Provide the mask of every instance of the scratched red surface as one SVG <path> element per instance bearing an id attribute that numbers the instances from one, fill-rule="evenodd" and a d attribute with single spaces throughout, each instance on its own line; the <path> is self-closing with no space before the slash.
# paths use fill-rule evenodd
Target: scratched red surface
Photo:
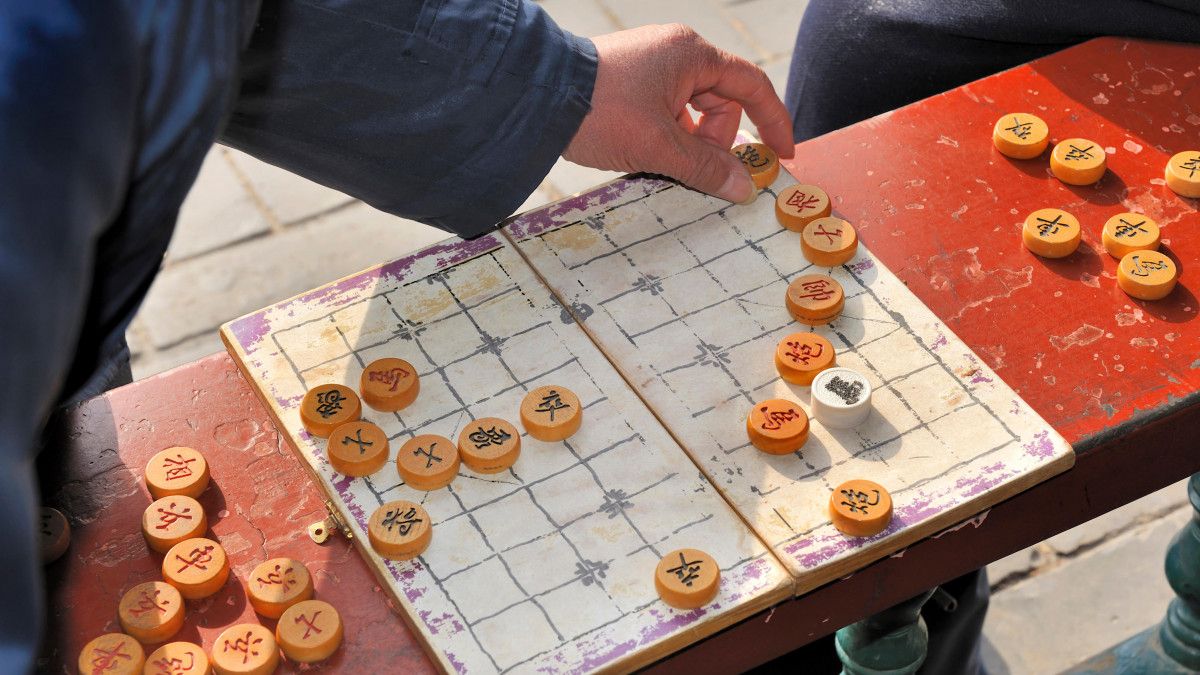
<path id="1" fill-rule="evenodd" d="M 66 451 L 57 489 L 48 490 L 43 501 L 67 512 L 75 532 L 67 555 L 46 569 L 50 599 L 47 640 L 40 672 L 74 672 L 79 651 L 88 640 L 105 632 L 120 631 L 115 612 L 122 592 L 137 583 L 160 578 L 162 555 L 148 551 L 140 531 L 141 514 L 151 501 L 140 474 L 152 454 L 173 444 L 198 448 L 210 462 L 212 486 L 199 499 L 210 521 L 210 531 L 228 551 L 232 578 L 216 596 L 188 604 L 185 626 L 174 639 L 198 642 L 209 650 L 219 631 L 237 622 L 259 622 L 274 630 L 275 621 L 258 617 L 248 603 L 242 585 L 257 562 L 283 555 L 303 561 L 313 575 L 316 597 L 336 606 L 346 627 L 344 646 L 329 661 L 309 666 L 284 665 L 279 672 L 435 672 L 432 665 L 351 544 L 336 534 L 322 546 L 307 538 L 307 525 L 324 517 L 323 497 L 269 420 L 269 416 L 227 355 L 219 354 L 117 390 L 83 404 L 59 422 L 61 449 Z"/>
<path id="2" fill-rule="evenodd" d="M 869 248 L 1034 408 L 1080 450 L 1122 431 L 1123 426 L 1196 403 L 1200 384 L 1200 322 L 1196 321 L 1200 288 L 1200 223 L 1196 199 L 1181 198 L 1164 185 L 1163 170 L 1170 155 L 1200 147 L 1200 47 L 1104 38 L 1073 48 L 802 144 L 788 167 L 803 182 L 821 185 L 834 199 L 835 210 L 856 225 Z M 1099 239 L 1104 221 L 1120 211 L 1141 212 L 1161 225 L 1166 251 L 1183 269 L 1180 284 L 1170 297 L 1156 302 L 1133 301 L 1115 286 L 1116 262 L 1105 253 Z M 991 127 L 1002 114 L 1021 111 L 1035 114 L 1047 121 L 1053 141 L 1084 136 L 1108 149 L 1108 172 L 1098 185 L 1080 188 L 1063 184 L 1048 174 L 1048 152 L 1033 160 L 1010 160 L 991 147 Z M 1062 208 L 1078 216 L 1084 231 L 1080 251 L 1058 262 L 1038 258 L 1022 247 L 1019 228 L 1027 213 L 1045 206 Z"/>

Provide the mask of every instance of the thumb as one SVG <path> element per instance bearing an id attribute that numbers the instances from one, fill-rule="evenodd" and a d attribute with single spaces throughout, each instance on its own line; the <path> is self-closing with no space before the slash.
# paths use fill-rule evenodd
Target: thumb
<path id="1" fill-rule="evenodd" d="M 741 204 L 752 202 L 757 192 L 748 171 L 739 159 L 726 149 L 718 147 L 678 127 L 672 129 L 673 140 L 662 160 L 665 165 L 664 173 L 695 189 L 728 201 Z"/>

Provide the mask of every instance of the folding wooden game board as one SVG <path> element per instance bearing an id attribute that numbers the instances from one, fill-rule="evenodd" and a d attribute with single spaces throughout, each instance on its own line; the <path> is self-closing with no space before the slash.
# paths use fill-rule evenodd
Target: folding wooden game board
<path id="1" fill-rule="evenodd" d="M 780 228 L 773 214 L 774 192 L 796 181 L 785 173 L 750 206 L 730 205 L 662 180 L 629 177 L 518 217 L 500 232 L 470 242 L 453 239 L 232 321 L 221 329 L 228 347 L 356 536 L 360 548 L 442 669 L 460 672 L 618 670 L 648 663 L 790 596 L 834 580 L 972 515 L 1073 465 L 1072 449 L 863 246 L 855 259 L 830 273 L 846 288 L 846 309 L 831 325 L 816 329 L 838 348 L 838 363 L 866 373 L 876 390 L 869 421 L 854 430 L 830 431 L 817 424 L 802 451 L 781 457 L 762 454 L 748 444 L 744 420 L 754 400 L 785 397 L 807 406 L 807 390 L 779 380 L 771 358 L 780 337 L 805 328 L 793 322 L 782 303 L 787 281 L 809 270 L 796 234 Z M 334 472 L 325 459 L 324 441 L 304 432 L 296 410 L 307 387 L 331 381 L 356 387 L 363 365 L 385 355 L 413 362 L 423 382 L 419 399 L 399 413 L 364 412 L 387 432 L 395 447 L 415 434 L 434 433 L 454 438 L 473 417 L 498 416 L 516 422 L 519 401 L 527 390 L 554 382 L 576 391 L 586 407 L 583 429 L 565 442 L 545 443 L 524 436 L 522 456 L 510 472 L 484 477 L 465 469 L 449 487 L 424 494 L 403 484 L 392 462 L 372 477 L 351 480 Z M 723 579 L 717 600 L 697 611 L 672 610 L 656 598 L 652 572 L 661 554 L 680 546 L 703 549 L 720 561 Z M 378 504 L 395 499 L 421 501 L 434 519 L 434 541 L 422 557 L 403 563 L 381 560 L 366 543 L 365 523 Z M 859 476 L 888 486 L 897 507 L 891 526 L 875 538 L 850 539 L 831 527 L 826 507 L 833 485 Z"/>

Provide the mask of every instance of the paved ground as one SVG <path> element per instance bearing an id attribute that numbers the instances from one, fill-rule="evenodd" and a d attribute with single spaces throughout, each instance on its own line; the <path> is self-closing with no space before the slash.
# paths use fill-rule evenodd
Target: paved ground
<path id="1" fill-rule="evenodd" d="M 444 234 L 427 226 L 386 215 L 350 198 L 232 150 L 214 147 L 184 208 L 162 271 L 129 333 L 135 377 L 141 378 L 222 349 L 215 330 L 220 323 L 341 276 L 439 240 Z M 1170 538 L 1190 515 L 1182 483 L 999 562 L 989 568 L 996 591 L 986 630 L 988 662 L 993 673 L 1040 674 L 1058 671 L 1158 621 L 1171 594 L 1162 577 L 1162 555 Z M 683 21 L 713 42 L 762 65 L 782 93 L 795 32 L 805 0 L 542 0 L 541 4 L 566 28 L 586 36 L 649 23 Z M 560 161 L 521 211 L 607 181 L 613 175 Z"/>

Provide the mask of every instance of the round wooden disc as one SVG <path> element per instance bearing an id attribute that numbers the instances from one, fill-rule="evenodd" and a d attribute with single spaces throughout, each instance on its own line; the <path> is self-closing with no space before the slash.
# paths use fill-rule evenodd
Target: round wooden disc
<path id="1" fill-rule="evenodd" d="M 886 489 L 874 482 L 862 479 L 854 479 L 841 484 L 831 493 L 829 506 L 832 522 L 838 530 L 850 536 L 865 537 L 877 534 L 887 528 L 892 516 L 892 501 L 890 495 Z"/>
<path id="2" fill-rule="evenodd" d="M 1168 162 L 1165 168 L 1165 179 L 1168 187 L 1181 196 L 1192 198 L 1200 197 L 1200 151 L 1190 150 L 1175 154 Z"/>
<path id="3" fill-rule="evenodd" d="M 398 411 L 408 406 L 417 398 L 420 389 L 419 376 L 412 364 L 402 359 L 389 357 L 376 360 L 366 366 L 360 378 L 360 389 L 364 403 L 375 409 L 387 412 Z"/>
<path id="4" fill-rule="evenodd" d="M 678 609 L 693 609 L 703 606 L 713 599 L 719 590 L 720 580 L 720 570 L 715 560 L 708 554 L 697 549 L 685 548 L 672 551 L 664 556 L 657 565 L 655 572 L 655 586 L 661 599 L 667 604 Z"/>
<path id="5" fill-rule="evenodd" d="M 1022 237 L 1025 246 L 1032 252 L 1042 257 L 1055 259 L 1066 257 L 1075 252 L 1081 240 L 1081 228 L 1078 220 L 1068 212 L 1054 208 L 1045 208 L 1034 211 L 1027 216 L 1023 224 Z"/>
<path id="6" fill-rule="evenodd" d="M 218 675 L 269 675 L 274 672 L 279 662 L 278 647 L 273 633 L 268 629 L 258 624 L 235 624 L 219 634 L 213 644 L 211 651 L 211 664 Z"/>
<path id="7" fill-rule="evenodd" d="M 809 421 L 807 413 L 796 403 L 783 399 L 769 399 L 754 405 L 747 417 L 747 433 L 752 444 L 760 450 L 769 454 L 782 455 L 797 451 L 806 443 L 809 433 Z"/>
<path id="8" fill-rule="evenodd" d="M 286 609 L 295 604 L 312 598 L 314 591 L 311 576 L 303 563 L 289 558 L 273 558 L 257 565 L 246 580 L 246 591 L 251 604 L 258 614 L 271 618 L 278 618 Z"/>
<path id="9" fill-rule="evenodd" d="M 185 495 L 177 495 L 164 497 L 153 502 L 144 511 L 142 519 L 142 531 L 149 547 L 156 552 L 165 553 L 176 544 L 185 540 L 203 536 L 207 530 L 206 514 L 198 501 Z"/>
<path id="10" fill-rule="evenodd" d="M 811 221 L 829 216 L 831 212 L 831 204 L 827 194 L 820 188 L 813 185 L 798 184 L 782 189 L 776 199 L 775 210 L 777 219 L 784 228 L 799 232 Z"/>
<path id="11" fill-rule="evenodd" d="M 583 417 L 583 410 L 578 396 L 567 388 L 557 385 L 546 385 L 535 389 L 526 394 L 520 405 L 519 415 L 523 426 L 528 434 L 536 439 L 550 442 L 563 440 L 571 436 L 580 428 Z"/>
<path id="12" fill-rule="evenodd" d="M 826 338 L 811 332 L 797 332 L 787 336 L 780 341 L 775 352 L 775 365 L 782 378 L 786 381 L 805 386 L 811 385 L 813 379 L 821 371 L 836 365 L 835 351 L 832 345 Z"/>
<path id="13" fill-rule="evenodd" d="M 165 555 L 162 565 L 163 578 L 178 590 L 183 597 L 189 600 L 195 600 L 210 596 L 219 590 L 227 581 L 229 574 L 228 560 L 223 548 L 218 542 L 205 538 L 193 538 L 181 542 L 172 547 Z"/>
<path id="14" fill-rule="evenodd" d="M 350 388 L 344 385 L 331 383 L 315 386 L 307 392 L 301 402 L 300 411 L 301 422 L 309 433 L 326 439 L 335 428 L 347 422 L 359 419 L 361 415 L 361 404 L 358 395 Z"/>
<path id="15" fill-rule="evenodd" d="M 160 581 L 151 581 L 139 584 L 126 591 L 118 604 L 118 618 L 123 631 L 144 644 L 162 643 L 170 638 L 182 627 L 185 615 L 183 598 L 177 589 L 167 583 Z"/>
<path id="16" fill-rule="evenodd" d="M 205 675 L 211 672 L 209 658 L 201 646 L 188 642 L 178 641 L 165 644 L 154 651 L 146 660 L 144 675 Z"/>
<path id="17" fill-rule="evenodd" d="M 332 467 L 341 474 L 353 477 L 361 477 L 371 475 L 380 469 L 387 463 L 390 452 L 389 442 L 386 433 L 378 426 L 366 420 L 355 420 L 341 425 L 334 429 L 329 436 L 327 446 L 327 457 Z"/>
<path id="18" fill-rule="evenodd" d="M 383 557 L 396 560 L 407 560 L 419 555 L 430 545 L 432 533 L 432 525 L 428 514 L 422 506 L 413 502 L 399 500 L 383 504 L 374 511 L 368 523 L 369 540 L 374 550 Z"/>
<path id="19" fill-rule="evenodd" d="M 208 465 L 203 456 L 194 448 L 179 446 L 165 449 L 154 455 L 147 464 L 144 475 L 147 487 L 155 499 L 173 495 L 185 495 L 196 499 L 208 486 L 210 477 Z"/>
<path id="20" fill-rule="evenodd" d="M 997 120 L 993 132 L 993 143 L 1002 154 L 1017 159 L 1029 159 L 1039 156 L 1048 145 L 1049 131 L 1045 122 L 1037 116 L 1026 113 L 1010 113 Z"/>
<path id="21" fill-rule="evenodd" d="M 1140 214 L 1127 212 L 1116 214 L 1107 220 L 1102 230 L 1102 242 L 1105 249 L 1113 258 L 1119 260 L 1129 253 L 1141 250 L 1158 250 L 1161 236 L 1159 227 L 1153 219 Z"/>
<path id="22" fill-rule="evenodd" d="M 307 600 L 290 606 L 279 619 L 276 629 L 276 637 L 279 645 L 289 660 L 304 663 L 320 662 L 332 655 L 339 647 L 342 641 L 344 628 L 338 611 L 329 603 L 318 600 Z"/>
<path id="23" fill-rule="evenodd" d="M 844 307 L 844 293 L 840 283 L 827 275 L 817 274 L 799 276 L 791 282 L 786 291 L 785 304 L 789 312 L 797 321 L 809 325 L 822 325 L 828 323 L 838 316 Z"/>
<path id="24" fill-rule="evenodd" d="M 780 167 L 777 155 L 767 145 L 760 143 L 748 143 L 733 147 L 731 151 L 742 163 L 747 169 L 756 187 L 760 190 L 770 186 L 779 174 Z"/>
<path id="25" fill-rule="evenodd" d="M 1079 138 L 1070 138 L 1057 143 L 1051 154 L 1050 165 L 1051 171 L 1058 179 L 1067 184 L 1080 186 L 1093 184 L 1102 178 L 1106 169 L 1106 154 L 1103 146 L 1093 141 Z"/>
<path id="26" fill-rule="evenodd" d="M 805 226 L 801 234 L 802 252 L 806 258 L 815 265 L 832 268 L 842 265 L 854 257 L 857 252 L 858 240 L 854 227 L 845 220 L 834 217 L 823 217 L 812 221 Z"/>
<path id="27" fill-rule="evenodd" d="M 1123 257 L 1118 265 L 1117 278 L 1119 287 L 1132 297 L 1144 300 L 1158 300 L 1170 294 L 1177 284 L 1178 270 L 1173 260 L 1159 251 L 1134 251 Z"/>
<path id="28" fill-rule="evenodd" d="M 140 643 L 132 637 L 123 633 L 108 633 L 89 641 L 82 650 L 78 659 L 79 673 L 87 675 L 98 673 L 105 675 L 142 675 L 145 659 L 145 653 Z"/>
<path id="29" fill-rule="evenodd" d="M 428 491 L 442 488 L 451 483 L 458 474 L 460 459 L 457 445 L 443 436 L 429 434 L 416 436 L 403 444 L 398 451 L 396 460 L 398 471 L 406 484 L 415 489 Z"/>
<path id="30" fill-rule="evenodd" d="M 501 472 L 511 467 L 520 455 L 520 433 L 514 425 L 500 418 L 488 417 L 474 420 L 463 428 L 458 438 L 458 448 L 463 462 L 471 469 L 479 473 L 489 474 Z"/>
<path id="31" fill-rule="evenodd" d="M 42 507 L 39 512 L 39 551 L 42 564 L 49 564 L 59 559 L 69 548 L 71 533 L 70 524 L 64 514 L 54 508 Z"/>

